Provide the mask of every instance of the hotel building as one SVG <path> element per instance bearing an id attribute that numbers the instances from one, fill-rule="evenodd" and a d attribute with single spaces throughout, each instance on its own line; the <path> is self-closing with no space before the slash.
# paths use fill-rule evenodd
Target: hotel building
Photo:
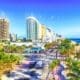
<path id="1" fill-rule="evenodd" d="M 41 40 L 43 42 L 45 42 L 46 36 L 46 27 L 43 23 L 41 26 L 41 31 L 40 29 L 41 34 L 40 32 Z"/>
<path id="2" fill-rule="evenodd" d="M 9 40 L 9 21 L 5 18 L 0 18 L 0 40 L 2 41 Z"/>
<path id="3" fill-rule="evenodd" d="M 40 39 L 40 24 L 36 18 L 32 17 L 28 17 L 26 22 L 27 26 L 27 40 L 32 40 L 33 42 L 41 40 Z"/>

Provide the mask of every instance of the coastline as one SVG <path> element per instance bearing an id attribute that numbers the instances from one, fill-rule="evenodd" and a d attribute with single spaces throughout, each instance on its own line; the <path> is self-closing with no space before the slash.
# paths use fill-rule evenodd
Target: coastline
<path id="1" fill-rule="evenodd" d="M 77 44 L 77 43 L 80 44 L 80 38 L 69 38 L 71 41 Z"/>

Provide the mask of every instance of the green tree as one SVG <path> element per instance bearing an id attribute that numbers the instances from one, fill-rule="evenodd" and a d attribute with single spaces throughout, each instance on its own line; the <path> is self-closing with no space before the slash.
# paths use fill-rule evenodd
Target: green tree
<path id="1" fill-rule="evenodd" d="M 58 44 L 54 41 L 55 42 L 47 43 L 44 45 L 45 49 L 48 49 L 52 48 Z"/>
<path id="2" fill-rule="evenodd" d="M 23 45 L 21 46 L 16 46 L 15 44 L 13 45 L 8 45 L 4 46 L 4 52 L 9 53 L 23 53 L 23 52 L 26 48 L 27 47 Z"/>
<path id="3" fill-rule="evenodd" d="M 69 56 L 74 54 L 74 49 L 75 51 L 74 47 L 75 47 L 71 42 L 69 39 L 64 39 L 61 43 L 58 48 L 59 52 L 63 55 L 65 55 L 69 57 Z"/>
<path id="4" fill-rule="evenodd" d="M 80 61 L 69 58 L 66 60 L 69 71 L 71 71 L 66 75 L 68 76 L 70 80 L 80 80 Z"/>
<path id="5" fill-rule="evenodd" d="M 16 64 L 19 63 L 19 62 L 21 58 L 18 54 L 18 56 L 16 55 L 6 53 L 2 52 L 0 52 L 0 79 L 1 77 L 6 71 L 10 71 L 14 69 Z"/>

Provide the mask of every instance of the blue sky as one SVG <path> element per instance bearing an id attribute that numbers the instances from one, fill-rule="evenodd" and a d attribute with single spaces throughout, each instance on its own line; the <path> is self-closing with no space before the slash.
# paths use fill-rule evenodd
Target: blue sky
<path id="1" fill-rule="evenodd" d="M 42 24 L 44 24 L 53 29 L 53 31 L 54 31 L 59 34 L 63 35 L 65 37 L 74 37 L 79 38 L 80 36 L 80 0 L 0 0 L 0 15 L 4 14 L 3 13 L 9 18 L 10 24 L 10 31 L 11 33 L 15 33 L 19 35 L 17 36 L 22 36 L 24 35 L 25 37 L 26 33 L 26 17 L 32 15 L 36 17 Z"/>

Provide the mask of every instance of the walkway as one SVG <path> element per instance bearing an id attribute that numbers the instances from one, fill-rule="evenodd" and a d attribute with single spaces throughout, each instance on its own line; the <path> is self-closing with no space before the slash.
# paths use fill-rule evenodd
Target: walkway
<path id="1" fill-rule="evenodd" d="M 66 79 L 62 73 L 63 70 L 64 72 L 64 66 L 60 64 L 60 65 L 53 70 L 53 75 L 55 79 L 56 80 L 66 80 Z"/>

